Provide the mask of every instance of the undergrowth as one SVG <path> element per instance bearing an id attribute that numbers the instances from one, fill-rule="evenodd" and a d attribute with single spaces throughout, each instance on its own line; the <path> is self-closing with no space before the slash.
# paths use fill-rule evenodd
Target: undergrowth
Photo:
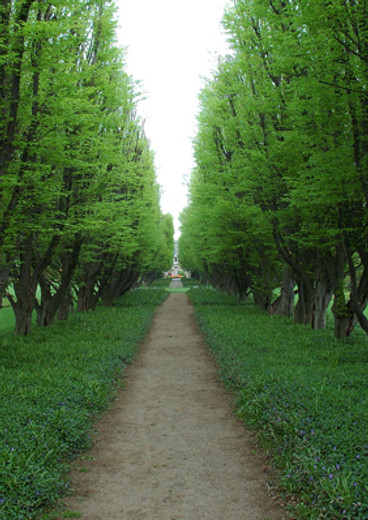
<path id="1" fill-rule="evenodd" d="M 184 287 L 193 287 L 197 288 L 201 286 L 201 281 L 194 278 L 189 278 L 183 277 L 182 279 L 182 283 Z"/>
<path id="2" fill-rule="evenodd" d="M 195 288 L 188 293 L 196 308 L 196 316 L 219 365 L 222 378 L 235 391 L 237 412 L 247 425 L 256 429 L 272 454 L 279 469 L 282 489 L 290 496 L 299 497 L 294 512 L 298 519 L 368 519 L 368 345 L 367 338 L 357 328 L 352 337 L 338 341 L 332 339 L 331 330 L 314 331 L 307 327 L 295 324 L 291 319 L 273 317 L 249 304 L 237 304 L 221 292 Z"/>
<path id="3" fill-rule="evenodd" d="M 44 508 L 54 502 L 66 492 L 67 485 L 65 475 L 72 458 L 91 444 L 89 434 L 92 418 L 107 406 L 121 379 L 122 372 L 135 354 L 137 346 L 149 329 L 155 307 L 168 296 L 165 290 L 147 291 L 136 290 L 124 296 L 115 308 L 100 308 L 94 312 L 74 314 L 67 322 L 59 322 L 48 328 L 36 328 L 30 336 L 18 337 L 11 333 L 3 333 L 0 337 L 0 517 L 9 520 L 30 520 L 38 518 Z"/>
<path id="4" fill-rule="evenodd" d="M 164 288 L 169 286 L 171 281 L 171 278 L 159 278 L 150 283 L 148 287 L 151 288 Z"/>

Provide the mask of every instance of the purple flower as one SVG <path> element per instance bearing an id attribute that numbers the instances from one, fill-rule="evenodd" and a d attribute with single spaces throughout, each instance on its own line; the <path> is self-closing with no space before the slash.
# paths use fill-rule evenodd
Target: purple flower
<path id="1" fill-rule="evenodd" d="M 333 479 L 333 474 L 329 474 L 329 478 L 330 480 Z"/>
<path id="2" fill-rule="evenodd" d="M 336 464 L 336 466 L 335 466 L 338 471 L 340 468 L 340 464 Z"/>

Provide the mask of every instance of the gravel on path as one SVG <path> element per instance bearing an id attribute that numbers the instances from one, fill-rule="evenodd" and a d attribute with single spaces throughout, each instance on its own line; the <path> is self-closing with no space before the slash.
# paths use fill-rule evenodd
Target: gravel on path
<path id="1" fill-rule="evenodd" d="M 281 520 L 288 517 L 276 500 L 266 488 L 268 475 L 266 458 L 257 453 L 255 438 L 233 414 L 231 398 L 218 380 L 215 364 L 196 326 L 193 309 L 185 293 L 172 293 L 156 312 L 152 328 L 136 359 L 126 373 L 126 388 L 120 391 L 109 411 L 96 423 L 93 450 L 77 461 L 71 475 L 72 495 L 65 500 L 69 512 L 81 513 L 84 520 Z"/>

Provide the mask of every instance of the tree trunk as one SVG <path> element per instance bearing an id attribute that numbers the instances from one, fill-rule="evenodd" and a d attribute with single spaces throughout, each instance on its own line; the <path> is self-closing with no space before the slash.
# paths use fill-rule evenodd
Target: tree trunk
<path id="1" fill-rule="evenodd" d="M 346 303 L 343 284 L 342 281 L 338 289 L 335 293 L 335 298 L 333 307 L 333 311 L 335 320 L 335 336 L 340 339 L 349 336 L 354 329 L 357 323 L 359 323 L 368 336 L 368 321 L 364 313 L 368 303 L 368 254 L 365 248 L 357 248 L 363 267 L 359 281 L 357 278 L 357 270 L 353 261 L 353 254 L 350 248 L 347 238 L 345 237 L 344 241 L 346 256 L 348 261 L 350 284 L 350 297 Z"/>
<path id="2" fill-rule="evenodd" d="M 23 249 L 20 254 L 20 258 L 19 275 L 17 280 L 14 284 L 14 290 L 16 297 L 16 301 L 11 294 L 7 295 L 13 309 L 16 321 L 15 328 L 16 333 L 22 335 L 26 335 L 30 333 L 32 328 L 32 316 L 35 305 L 37 284 L 35 276 L 32 276 L 32 245 L 33 241 L 32 237 L 28 237 L 22 245 Z"/>
<path id="3" fill-rule="evenodd" d="M 94 262 L 84 266 L 84 272 L 83 279 L 79 287 L 78 292 L 78 296 L 77 309 L 82 312 L 91 310 L 95 310 L 99 298 L 99 294 L 95 290 L 99 273 L 100 273 L 102 265 L 100 262 Z"/>
<path id="4" fill-rule="evenodd" d="M 42 315 L 42 321 L 39 325 L 46 326 L 51 325 L 54 321 L 60 308 L 70 289 L 72 279 L 76 268 L 81 247 L 81 241 L 79 237 L 75 237 L 72 251 L 63 254 L 62 258 L 61 281 L 59 286 L 53 295 L 51 297 L 51 292 L 48 293 L 49 298 L 45 301 L 41 301 Z"/>
<path id="5" fill-rule="evenodd" d="M 327 277 L 321 276 L 315 283 L 314 296 L 314 300 L 312 314 L 312 318 L 311 325 L 314 330 L 325 328 L 326 324 L 326 318 L 327 310 L 333 294 L 333 290 L 329 281 Z"/>
<path id="6" fill-rule="evenodd" d="M 99 296 L 94 292 L 95 284 L 89 283 L 84 286 L 79 288 L 78 293 L 77 310 L 81 312 L 85 312 L 91 310 L 91 311 L 95 310 L 97 305 Z"/>
<path id="7" fill-rule="evenodd" d="M 51 286 L 46 274 L 42 272 L 39 278 L 39 285 L 41 293 L 41 305 L 37 302 L 35 307 L 37 312 L 37 320 L 36 322 L 38 326 L 43 326 L 44 322 L 45 324 L 46 317 L 45 315 L 48 302 L 50 301 L 52 297 L 51 290 Z"/>
<path id="8" fill-rule="evenodd" d="M 57 315 L 57 319 L 61 321 L 65 321 L 68 319 L 70 311 L 73 309 L 73 298 L 72 293 L 70 287 L 69 288 L 65 297 L 62 303 L 59 308 Z"/>
<path id="9" fill-rule="evenodd" d="M 223 291 L 230 295 L 243 300 L 247 299 L 250 284 L 250 280 L 246 272 L 239 270 L 230 271 L 226 269 L 226 266 L 218 265 L 212 265 L 209 277 L 209 282 L 213 287 Z"/>
<path id="10" fill-rule="evenodd" d="M 112 280 L 114 271 L 118 258 L 118 254 L 106 254 L 100 261 L 91 263 L 84 266 L 84 278 L 78 293 L 78 310 L 82 311 L 95 310 L 97 304 L 104 292 L 109 290 L 107 286 Z"/>
<path id="11" fill-rule="evenodd" d="M 4 268 L 0 273 L 0 308 L 2 308 L 3 304 L 3 298 L 4 298 L 6 294 L 6 290 L 8 283 L 9 279 L 10 269 L 6 269 Z"/>
<path id="12" fill-rule="evenodd" d="M 341 282 L 340 286 L 335 292 L 334 301 L 333 305 L 332 310 L 334 317 L 334 334 L 337 339 L 341 339 L 349 336 L 352 332 L 357 322 L 356 316 L 353 309 L 352 305 L 350 301 L 346 302 L 345 298 L 344 291 L 343 283 Z"/>
<path id="13" fill-rule="evenodd" d="M 301 324 L 308 325 L 312 323 L 312 319 L 314 299 L 314 289 L 312 283 L 309 281 L 301 280 L 297 280 L 298 290 L 298 301 L 294 313 L 294 322 Z"/>
<path id="14" fill-rule="evenodd" d="M 114 301 L 121 297 L 124 293 L 131 289 L 139 278 L 139 273 L 135 272 L 132 268 L 127 268 L 125 270 L 115 274 L 106 285 L 104 289 L 101 294 L 102 306 L 109 307 L 113 305 Z"/>
<path id="15" fill-rule="evenodd" d="M 270 314 L 275 315 L 288 317 L 292 316 L 293 311 L 294 297 L 295 297 L 294 288 L 295 283 L 293 278 L 291 269 L 285 268 L 282 275 L 281 289 L 281 293 L 279 297 L 271 304 L 270 309 Z"/>
<path id="16" fill-rule="evenodd" d="M 266 293 L 263 293 L 259 291 L 252 291 L 254 302 L 257 306 L 263 310 L 267 310 L 269 308 L 271 300 L 270 295 Z"/>

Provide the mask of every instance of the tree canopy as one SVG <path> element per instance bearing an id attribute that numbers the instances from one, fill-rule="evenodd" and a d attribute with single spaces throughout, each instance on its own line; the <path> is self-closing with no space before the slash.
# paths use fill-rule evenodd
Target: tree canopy
<path id="1" fill-rule="evenodd" d="M 222 60 L 201 93 L 198 133 L 194 143 L 196 162 L 190 184 L 190 204 L 183 214 L 179 255 L 184 266 L 201 272 L 215 285 L 244 297 L 252 293 L 257 304 L 273 312 L 289 315 L 293 312 L 296 321 L 319 328 L 324 326 L 327 306 L 333 298 L 336 337 L 350 335 L 357 321 L 368 333 L 368 325 L 364 312 L 368 299 L 367 210 L 368 92 L 368 15 L 366 2 L 344 0 L 337 2 L 327 0 L 313 5 L 307 0 L 295 3 L 291 0 L 233 0 L 223 19 L 232 52 Z M 294 287 L 298 297 L 293 311 Z M 275 289 L 280 288 L 282 293 L 275 296 Z"/>
<path id="2" fill-rule="evenodd" d="M 2 115 L 0 123 L 0 202 L 0 296 L 7 294 L 16 316 L 16 331 L 27 334 L 31 328 L 33 309 L 37 311 L 39 325 L 51 324 L 56 316 L 66 317 L 72 294 L 77 294 L 79 309 L 92 309 L 100 298 L 107 305 L 144 277 L 167 269 L 172 259 L 172 227 L 169 216 L 162 216 L 159 203 L 159 188 L 156 181 L 153 156 L 136 108 L 139 93 L 135 81 L 126 73 L 124 53 L 116 43 L 115 6 L 110 0 L 80 0 L 56 1 L 6 0 L 0 8 L 0 107 Z"/>

